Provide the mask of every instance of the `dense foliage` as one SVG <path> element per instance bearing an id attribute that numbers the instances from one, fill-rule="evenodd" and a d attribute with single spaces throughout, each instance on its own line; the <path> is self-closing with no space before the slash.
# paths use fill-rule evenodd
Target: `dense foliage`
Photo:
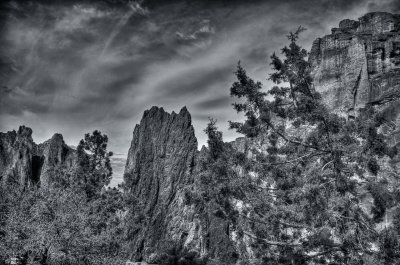
<path id="1" fill-rule="evenodd" d="M 247 74 L 243 67 L 239 64 L 236 73 L 237 81 L 231 86 L 231 95 L 239 99 L 239 103 L 234 103 L 234 109 L 246 117 L 245 122 L 230 122 L 231 127 L 252 140 L 252 158 L 247 160 L 251 165 L 242 178 L 243 184 L 252 186 L 247 193 L 245 200 L 246 205 L 245 216 L 253 226 L 243 233 L 252 238 L 264 249 L 263 260 L 268 264 L 360 264 L 380 262 L 391 264 L 398 258 L 397 248 L 400 230 L 392 229 L 389 224 L 378 230 L 376 225 L 384 219 L 387 210 L 396 203 L 395 195 L 398 184 L 392 179 L 397 177 L 383 161 L 395 155 L 396 149 L 388 146 L 382 128 L 386 122 L 380 111 L 370 106 L 360 109 L 358 117 L 354 117 L 336 113 L 325 106 L 319 93 L 314 89 L 310 73 L 310 66 L 307 60 L 308 53 L 296 43 L 302 30 L 301 26 L 296 32 L 289 35 L 290 44 L 282 49 L 283 60 L 275 54 L 271 56 L 273 72 L 269 78 L 277 85 L 265 92 L 260 82 L 253 81 Z M 368 202 L 371 197 L 374 203 L 371 208 Z"/>
<path id="2" fill-rule="evenodd" d="M 58 168 L 55 172 L 50 185 L 46 187 L 35 186 L 23 189 L 18 185 L 2 187 L 0 193 L 1 224 L 0 241 L 0 260 L 4 260 L 17 257 L 21 264 L 39 264 L 43 265 L 52 264 L 121 264 L 123 256 L 123 198 L 121 192 L 114 188 L 105 188 L 111 176 L 111 167 L 109 157 L 111 153 L 107 152 L 107 136 L 95 131 L 94 133 L 85 135 L 85 139 L 80 142 L 78 149 L 80 163 L 75 171 L 71 172 L 62 167 Z"/>

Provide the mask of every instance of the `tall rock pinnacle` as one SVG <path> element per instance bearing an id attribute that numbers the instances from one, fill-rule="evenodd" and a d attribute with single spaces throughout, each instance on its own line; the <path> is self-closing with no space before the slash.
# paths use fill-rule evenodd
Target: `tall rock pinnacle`
<path id="1" fill-rule="evenodd" d="M 189 113 L 185 107 L 178 114 L 165 112 L 162 108 L 153 107 L 145 112 L 140 124 L 135 127 L 131 144 L 128 155 L 124 178 L 129 193 L 141 203 L 141 209 L 146 217 L 135 237 L 133 243 L 133 254 L 132 259 L 139 260 L 147 257 L 163 242 L 187 235 L 188 227 L 180 228 L 188 223 L 183 220 L 189 215 L 182 204 L 182 188 L 192 182 L 192 173 L 194 169 L 197 150 L 197 142 Z"/>

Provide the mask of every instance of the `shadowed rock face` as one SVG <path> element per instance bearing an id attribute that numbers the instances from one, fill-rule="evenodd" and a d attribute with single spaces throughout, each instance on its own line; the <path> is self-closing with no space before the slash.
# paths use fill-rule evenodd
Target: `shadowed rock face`
<path id="1" fill-rule="evenodd" d="M 368 104 L 389 104 L 395 107 L 396 112 L 395 119 L 400 111 L 400 105 L 398 101 L 392 99 L 400 96 L 400 15 L 381 12 L 367 14 L 355 21 L 346 19 L 339 23 L 339 28 L 332 28 L 332 34 L 316 39 L 313 44 L 309 59 L 312 66 L 312 73 L 316 89 L 322 93 L 327 105 L 333 109 L 352 115 L 356 115 L 356 110 Z"/>
<path id="2" fill-rule="evenodd" d="M 124 179 L 127 193 L 137 200 L 138 207 L 135 209 L 144 215 L 139 224 L 135 224 L 137 232 L 133 235 L 131 260 L 154 262 L 154 254 L 164 253 L 169 248 L 175 245 L 199 256 L 206 256 L 220 260 L 220 264 L 233 264 L 238 257 L 247 255 L 245 244 L 235 239 L 235 231 L 229 221 L 215 215 L 216 209 L 211 207 L 199 209 L 195 204 L 188 203 L 185 192 L 189 191 L 194 192 L 199 191 L 200 175 L 207 170 L 208 150 L 203 146 L 202 150 L 197 152 L 197 142 L 191 122 L 191 117 L 185 107 L 178 113 L 167 114 L 162 108 L 154 107 L 144 113 L 142 120 L 134 129 L 132 142 L 128 155 Z"/>
<path id="3" fill-rule="evenodd" d="M 28 186 L 32 184 L 32 157 L 36 152 L 36 146 L 32 139 L 32 130 L 22 125 L 17 132 L 13 131 L 5 133 L 0 133 L 0 175 L 3 183 L 12 182 L 16 182 L 24 186 Z M 37 171 L 35 168 L 35 174 Z"/>
<path id="4" fill-rule="evenodd" d="M 148 258 L 158 247 L 162 243 L 166 241 L 184 241 L 192 227 L 197 225 L 193 222 L 193 211 L 183 204 L 183 198 L 182 189 L 193 182 L 192 174 L 194 170 L 197 150 L 197 141 L 191 121 L 191 117 L 185 106 L 178 114 L 174 113 L 170 114 L 165 112 L 162 108 L 154 107 L 144 113 L 140 125 L 136 125 L 128 155 L 124 178 L 129 191 L 141 204 L 141 209 L 147 217 L 134 239 L 132 259 L 139 260 Z"/>
<path id="5" fill-rule="evenodd" d="M 55 134 L 50 140 L 38 145 L 33 142 L 31 129 L 22 125 L 18 131 L 12 131 L 5 133 L 0 133 L 0 178 L 3 185 L 10 182 L 17 183 L 25 187 L 38 184 L 42 186 L 47 186 L 55 169 L 59 166 L 65 166 L 72 168 L 76 161 L 76 152 L 65 144 L 61 134 Z"/>
<path id="6" fill-rule="evenodd" d="M 42 165 L 40 175 L 40 182 L 42 186 L 46 186 L 50 183 L 55 171 L 58 167 L 63 166 L 68 169 L 72 169 L 76 166 L 77 160 L 77 155 L 76 151 L 66 145 L 61 134 L 54 134 L 52 138 L 48 140 L 43 143 L 38 145 L 37 150 L 37 154 L 41 157 L 42 161 Z"/>

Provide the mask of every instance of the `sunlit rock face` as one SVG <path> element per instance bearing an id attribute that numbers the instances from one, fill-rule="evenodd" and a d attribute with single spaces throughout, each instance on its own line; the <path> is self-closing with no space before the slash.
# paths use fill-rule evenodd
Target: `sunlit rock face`
<path id="1" fill-rule="evenodd" d="M 28 187 L 34 185 L 47 186 L 56 169 L 61 166 L 71 169 L 76 165 L 76 151 L 67 146 L 64 142 L 62 135 L 56 134 L 49 140 L 39 145 L 35 144 L 32 138 L 32 130 L 26 126 L 21 126 L 18 131 L 12 131 L 5 133 L 0 133 L 0 178 L 3 185 L 10 183 L 18 184 L 24 187 Z"/>
<path id="2" fill-rule="evenodd" d="M 375 104 L 390 104 L 395 112 L 390 112 L 391 120 L 396 120 L 400 109 L 400 102 L 390 100 L 399 95 L 400 87 L 400 15 L 380 12 L 366 14 L 356 21 L 346 19 L 340 22 L 338 28 L 333 28 L 331 34 L 315 40 L 310 53 L 310 62 L 312 66 L 312 74 L 316 89 L 321 92 L 325 101 L 329 107 L 342 113 L 346 113 L 350 116 L 356 115 L 358 109 L 364 107 L 366 103 Z"/>

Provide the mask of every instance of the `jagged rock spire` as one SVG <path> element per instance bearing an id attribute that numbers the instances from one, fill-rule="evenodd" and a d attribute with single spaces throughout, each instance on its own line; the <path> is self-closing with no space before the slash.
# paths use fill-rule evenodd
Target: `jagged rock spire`
<path id="1" fill-rule="evenodd" d="M 47 186 L 56 167 L 61 166 L 65 166 L 71 169 L 76 163 L 76 152 L 66 145 L 61 134 L 54 134 L 52 138 L 39 145 L 35 144 L 32 138 L 32 129 L 25 126 L 20 126 L 18 131 L 10 131 L 6 133 L 0 133 L 0 178 L 2 185 L 9 183 L 16 183 L 22 186 L 40 185 Z"/>
<path id="2" fill-rule="evenodd" d="M 179 225 L 188 225 L 183 220 L 179 221 L 175 220 L 186 216 L 185 209 L 179 200 L 183 187 L 192 181 L 192 172 L 194 168 L 197 149 L 197 140 L 194 134 L 194 129 L 191 123 L 191 117 L 187 109 L 183 108 L 178 114 L 165 112 L 163 108 L 153 107 L 149 110 L 145 111 L 140 124 L 135 126 L 133 137 L 129 151 L 125 171 L 124 180 L 127 187 L 127 192 L 131 193 L 142 205 L 144 212 L 148 217 L 133 241 L 132 259 L 139 260 L 148 256 L 163 242 L 182 236 L 186 230 L 180 230 Z"/>

